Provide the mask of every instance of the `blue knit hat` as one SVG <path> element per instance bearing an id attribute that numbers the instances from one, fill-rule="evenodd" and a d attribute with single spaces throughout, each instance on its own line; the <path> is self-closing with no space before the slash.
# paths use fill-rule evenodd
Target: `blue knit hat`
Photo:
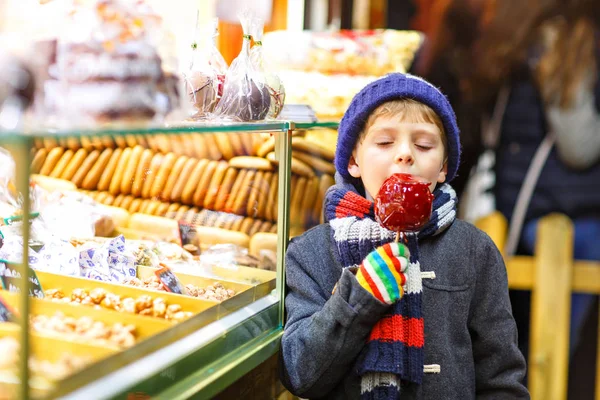
<path id="1" fill-rule="evenodd" d="M 369 116 L 377 107 L 386 102 L 403 98 L 409 98 L 429 106 L 441 119 L 447 139 L 448 169 L 445 182 L 450 182 L 456 175 L 460 159 L 460 146 L 459 131 L 453 109 L 445 96 L 434 86 L 421 78 L 408 74 L 394 73 L 388 75 L 369 84 L 354 97 L 340 123 L 338 130 L 338 137 L 335 158 L 335 166 L 338 172 L 345 178 L 354 183 L 354 178 L 348 173 L 348 164 L 359 136 Z"/>

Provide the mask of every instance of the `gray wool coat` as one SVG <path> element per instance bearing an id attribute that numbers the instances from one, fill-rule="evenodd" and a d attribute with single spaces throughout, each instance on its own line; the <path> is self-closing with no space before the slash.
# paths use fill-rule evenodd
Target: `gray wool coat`
<path id="1" fill-rule="evenodd" d="M 457 220 L 442 234 L 419 241 L 422 272 L 430 271 L 423 279 L 423 309 L 425 336 L 424 359 L 432 373 L 425 373 L 421 385 L 410 384 L 402 387 L 401 399 L 513 399 L 530 398 L 522 382 L 526 368 L 524 359 L 517 346 L 517 332 L 508 295 L 506 270 L 500 253 L 487 235 L 468 223 Z M 286 257 L 287 291 L 286 302 L 287 320 L 282 341 L 281 362 L 281 380 L 291 393 L 304 398 L 355 399 L 360 398 L 360 378 L 356 372 L 356 364 L 372 327 L 389 309 L 360 286 L 351 271 L 344 269 L 334 257 L 330 225 L 322 224 L 291 240 Z M 332 291 L 337 282 L 338 286 L 333 296 Z"/>

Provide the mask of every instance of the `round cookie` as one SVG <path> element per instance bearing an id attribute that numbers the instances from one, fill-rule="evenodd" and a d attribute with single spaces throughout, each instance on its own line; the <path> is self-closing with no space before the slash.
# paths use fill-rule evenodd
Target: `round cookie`
<path id="1" fill-rule="evenodd" d="M 235 155 L 234 149 L 230 140 L 230 134 L 218 133 L 214 135 L 214 137 L 217 145 L 224 159 L 228 160 L 234 157 Z"/>
<path id="2" fill-rule="evenodd" d="M 177 135 L 171 135 L 170 134 L 169 139 L 171 146 L 171 151 L 175 153 L 177 155 L 184 155 L 185 153 L 184 147 L 180 137 Z"/>
<path id="3" fill-rule="evenodd" d="M 144 178 L 144 182 L 142 187 L 141 198 L 150 198 L 152 186 L 157 175 L 161 167 L 163 160 L 164 156 L 160 153 L 154 153 L 149 167 Z"/>
<path id="4" fill-rule="evenodd" d="M 249 236 L 253 236 L 256 233 L 258 233 L 263 221 L 262 221 L 257 218 L 251 226 L 248 234 Z"/>
<path id="5" fill-rule="evenodd" d="M 230 230 L 235 231 L 239 231 L 244 220 L 244 218 L 245 217 L 234 214 L 228 214 L 232 216 L 233 221 L 230 227 Z"/>
<path id="6" fill-rule="evenodd" d="M 248 134 L 252 135 L 251 136 L 252 142 L 252 151 L 250 155 L 258 155 L 258 152 L 263 143 L 273 137 L 272 134 L 268 133 L 261 133 L 253 132 Z"/>
<path id="7" fill-rule="evenodd" d="M 259 157 L 264 157 L 269 153 L 274 151 L 275 143 L 275 137 L 271 136 L 261 144 L 259 148 L 257 149 L 256 154 Z"/>
<path id="8" fill-rule="evenodd" d="M 50 175 L 59 161 L 62 157 L 64 150 L 62 147 L 55 147 L 49 151 L 40 171 L 40 175 L 46 175 L 46 176 Z"/>
<path id="9" fill-rule="evenodd" d="M 138 164 L 135 173 L 131 190 L 131 194 L 136 197 L 141 197 L 145 182 L 150 170 L 151 163 L 153 158 L 153 153 L 150 149 L 145 149 L 142 153 Z"/>
<path id="10" fill-rule="evenodd" d="M 156 175 L 151 187 L 150 194 L 151 198 L 159 197 L 163 190 L 166 184 L 167 180 L 176 161 L 177 157 L 174 153 L 167 153 L 164 157 L 161 166 Z"/>
<path id="11" fill-rule="evenodd" d="M 68 164 L 74 155 L 76 153 L 69 149 L 65 151 L 64 152 L 52 171 L 49 176 L 55 178 L 60 178 Z"/>
<path id="12" fill-rule="evenodd" d="M 193 200 L 195 192 L 206 168 L 209 163 L 209 159 L 201 159 L 195 166 L 189 178 L 185 184 L 182 193 L 181 198 L 181 202 L 187 204 L 193 204 Z"/>
<path id="13" fill-rule="evenodd" d="M 251 229 L 254 222 L 253 218 L 247 217 L 242 221 L 239 231 L 248 235 L 249 235 L 250 229 Z"/>
<path id="14" fill-rule="evenodd" d="M 229 165 L 236 168 L 243 169 L 254 169 L 266 171 L 271 171 L 274 169 L 270 161 L 264 158 L 249 156 L 237 156 L 229 160 Z"/>
<path id="15" fill-rule="evenodd" d="M 185 213 L 189 210 L 189 206 L 185 205 L 182 205 L 177 211 L 177 212 L 174 219 L 178 221 L 182 219 Z"/>
<path id="16" fill-rule="evenodd" d="M 153 135 L 146 135 L 146 140 L 150 149 L 154 152 L 152 153 L 158 153 L 159 151 L 158 146 L 156 141 L 156 137 Z"/>
<path id="17" fill-rule="evenodd" d="M 45 137 L 41 140 L 43 140 L 43 144 L 47 151 L 50 151 L 55 148 L 58 147 L 58 141 L 53 137 Z"/>
<path id="18" fill-rule="evenodd" d="M 175 214 L 180 206 L 182 206 L 178 203 L 170 203 L 165 213 L 165 217 L 172 218 L 176 215 Z"/>
<path id="19" fill-rule="evenodd" d="M 34 138 L 34 147 L 35 149 L 39 149 L 44 148 L 44 144 L 43 139 L 39 138 Z"/>
<path id="20" fill-rule="evenodd" d="M 116 146 L 111 136 L 109 135 L 104 135 L 100 137 L 100 138 L 102 145 L 106 148 L 114 149 Z"/>
<path id="21" fill-rule="evenodd" d="M 322 159 L 329 161 L 330 163 L 334 161 L 335 152 L 330 149 L 321 146 L 315 143 L 309 141 L 302 137 L 292 137 L 292 148 L 294 151 L 298 150 L 302 152 L 306 153 L 310 155 L 316 155 Z"/>
<path id="22" fill-rule="evenodd" d="M 41 148 L 36 151 L 36 152 L 31 165 L 31 172 L 35 174 L 37 174 L 40 172 L 48 153 L 47 149 Z"/>
<path id="23" fill-rule="evenodd" d="M 167 201 L 169 200 L 172 194 L 173 189 L 177 181 L 181 175 L 185 164 L 189 158 L 186 156 L 179 156 L 176 160 L 170 173 L 167 179 L 164 187 L 160 196 L 161 199 Z"/>
<path id="24" fill-rule="evenodd" d="M 247 132 L 244 132 L 239 134 L 242 144 L 244 152 L 244 155 L 248 155 L 249 156 L 253 154 L 253 145 L 251 133 Z"/>
<path id="25" fill-rule="evenodd" d="M 99 203 L 104 204 L 105 199 L 106 199 L 109 194 L 108 192 L 97 192 L 94 198 L 95 201 Z"/>
<path id="26" fill-rule="evenodd" d="M 104 146 L 100 137 L 98 136 L 93 136 L 90 138 L 93 149 L 96 150 L 102 151 L 104 148 Z"/>
<path id="27" fill-rule="evenodd" d="M 137 143 L 145 149 L 149 149 L 149 145 L 144 134 L 139 134 L 135 136 L 136 138 Z"/>
<path id="28" fill-rule="evenodd" d="M 195 205 L 202 206 L 205 196 L 208 191 L 211 180 L 219 162 L 215 161 L 210 161 L 203 172 L 202 176 L 198 182 L 196 189 L 194 194 L 192 203 Z"/>
<path id="29" fill-rule="evenodd" d="M 100 155 L 100 151 L 96 150 L 92 150 L 86 158 L 72 178 L 71 180 L 78 188 L 82 186 L 83 181 L 91 169 L 97 161 Z"/>
<path id="30" fill-rule="evenodd" d="M 129 207 L 129 212 L 132 214 L 138 212 L 139 212 L 143 200 L 139 198 L 133 198 L 133 199 Z"/>
<path id="31" fill-rule="evenodd" d="M 122 194 L 118 194 L 120 195 L 116 196 L 112 205 L 115 207 L 121 207 L 122 202 L 125 197 L 126 196 Z"/>
<path id="32" fill-rule="evenodd" d="M 203 207 L 214 211 L 214 206 L 222 183 L 229 167 L 228 163 L 225 161 L 220 161 L 217 166 L 211 180 L 203 202 Z"/>
<path id="33" fill-rule="evenodd" d="M 217 161 L 222 159 L 223 155 L 219 149 L 214 134 L 210 134 L 208 135 L 204 135 L 204 139 L 206 144 L 206 148 L 208 153 L 208 157 L 209 159 Z"/>
<path id="34" fill-rule="evenodd" d="M 246 206 L 245 215 L 250 216 L 248 217 L 256 218 L 258 214 L 258 198 L 261 191 L 261 186 L 263 185 L 264 175 L 264 171 L 258 171 L 251 186 L 250 193 Z"/>
<path id="35" fill-rule="evenodd" d="M 294 157 L 310 166 L 314 169 L 320 172 L 330 174 L 332 175 L 335 174 L 335 167 L 331 161 L 326 161 L 320 158 L 307 153 L 302 152 L 298 151 L 294 151 L 293 156 Z"/>
<path id="36" fill-rule="evenodd" d="M 278 212 L 278 197 L 279 183 L 278 181 L 279 177 L 279 173 L 274 173 L 269 186 L 269 191 L 267 204 L 265 212 L 265 219 L 272 221 L 276 221 Z"/>
<path id="37" fill-rule="evenodd" d="M 232 189 L 237 177 L 239 169 L 235 168 L 229 167 L 226 172 L 220 187 L 214 204 L 213 209 L 219 211 L 224 211 L 225 206 L 229 197 L 233 196 Z"/>
<path id="38" fill-rule="evenodd" d="M 267 221 L 263 221 L 259 229 L 259 232 L 269 232 L 271 229 L 273 225 L 271 222 Z"/>
<path id="39" fill-rule="evenodd" d="M 189 157 L 195 157 L 196 159 L 199 158 L 195 151 L 195 149 L 193 141 L 191 134 L 182 134 L 181 136 L 181 140 L 183 144 L 185 154 Z"/>
<path id="40" fill-rule="evenodd" d="M 269 232 L 271 233 L 275 233 L 276 235 L 278 226 L 276 223 L 270 228 Z"/>
<path id="41" fill-rule="evenodd" d="M 177 178 L 175 185 L 171 191 L 170 200 L 176 202 L 181 201 L 183 193 L 185 186 L 188 182 L 198 162 L 197 158 L 188 158 L 183 167 L 181 172 Z"/>
<path id="42" fill-rule="evenodd" d="M 66 138 L 67 143 L 67 147 L 75 152 L 81 148 L 81 142 L 79 138 L 70 136 Z"/>
<path id="43" fill-rule="evenodd" d="M 128 147 L 134 148 L 135 147 L 138 145 L 138 141 L 137 140 L 136 135 L 132 134 L 126 134 L 124 137 Z"/>
<path id="44" fill-rule="evenodd" d="M 109 148 L 102 151 L 97 161 L 90 170 L 84 179 L 82 185 L 83 188 L 89 190 L 95 190 L 97 187 L 100 180 L 102 174 L 105 170 L 112 157 L 113 150 Z"/>
<path id="45" fill-rule="evenodd" d="M 115 197 L 113 195 L 109 194 L 107 194 L 107 195 L 103 200 L 103 204 L 110 206 L 114 203 Z"/>
<path id="46" fill-rule="evenodd" d="M 123 136 L 119 135 L 115 135 L 114 137 L 113 135 L 113 141 L 114 139 L 115 143 L 119 148 L 124 149 L 128 147 L 127 142 Z"/>
<path id="47" fill-rule="evenodd" d="M 200 159 L 204 159 L 209 158 L 209 154 L 206 141 L 205 140 L 205 135 L 196 133 L 190 134 L 191 139 L 193 144 L 195 156 Z"/>
<path id="48" fill-rule="evenodd" d="M 144 151 L 143 147 L 136 145 L 132 150 L 121 181 L 120 188 L 120 192 L 124 194 L 130 194 L 133 186 L 133 183 L 136 173 L 142 154 Z"/>
<path id="49" fill-rule="evenodd" d="M 165 202 L 161 202 L 157 209 L 156 210 L 155 215 L 160 216 L 162 216 L 161 217 L 165 215 L 171 203 Z"/>
<path id="50" fill-rule="evenodd" d="M 113 151 L 109 161 L 106 166 L 101 175 L 97 185 L 97 189 L 101 191 L 106 191 L 109 189 L 111 181 L 118 164 L 123 150 L 120 148 L 118 148 Z"/>
<path id="51" fill-rule="evenodd" d="M 302 176 L 309 177 L 315 176 L 314 170 L 310 166 L 294 157 L 292 157 L 291 162 L 291 169 L 292 173 L 298 175 Z M 266 155 L 266 159 L 269 160 L 272 164 L 277 165 L 280 163 L 276 160 L 274 152 L 271 152 Z"/>
<path id="52" fill-rule="evenodd" d="M 161 204 L 162 203 L 158 200 L 150 200 L 145 210 L 145 212 L 146 214 L 155 215 L 158 209 L 158 208 Z"/>
<path id="53" fill-rule="evenodd" d="M 77 172 L 87 157 L 88 153 L 84 148 L 80 148 L 73 156 L 64 171 L 59 178 L 67 180 L 71 180 Z"/>
<path id="54" fill-rule="evenodd" d="M 249 170 L 246 175 L 235 197 L 234 203 L 232 208 L 232 212 L 239 215 L 245 215 L 247 202 L 251 192 L 255 177 L 257 172 L 254 170 Z"/>
<path id="55" fill-rule="evenodd" d="M 305 191 L 300 205 L 302 221 L 305 227 L 310 227 L 318 224 L 317 220 L 313 220 L 314 203 L 318 196 L 319 188 L 319 178 L 314 177 L 307 182 Z"/>
<path id="56" fill-rule="evenodd" d="M 248 170 L 244 169 L 240 169 L 238 173 L 235 181 L 230 191 L 229 195 L 225 204 L 222 210 L 228 213 L 233 212 L 234 203 L 235 199 L 238 194 L 248 172 Z"/>
<path id="57" fill-rule="evenodd" d="M 299 229 L 303 228 L 303 218 L 301 206 L 303 197 L 306 191 L 307 178 L 303 177 L 299 177 L 297 181 L 295 186 L 292 190 L 292 195 L 290 205 L 290 226 Z"/>
<path id="58" fill-rule="evenodd" d="M 130 195 L 126 195 L 128 196 L 124 196 L 119 207 L 129 210 L 134 199 L 134 197 Z"/>
<path id="59" fill-rule="evenodd" d="M 258 199 L 258 205 L 257 218 L 262 219 L 266 219 L 266 211 L 269 194 L 271 190 L 271 184 L 273 177 L 273 172 L 266 172 L 261 183 Z"/>
<path id="60" fill-rule="evenodd" d="M 81 136 L 80 139 L 81 144 L 82 148 L 86 150 L 88 153 L 94 150 L 94 149 L 91 138 L 86 136 Z"/>
<path id="61" fill-rule="evenodd" d="M 170 152 L 172 152 L 172 148 L 171 143 L 168 136 L 164 134 L 160 134 L 155 137 L 156 143 L 158 149 L 161 153 L 166 154 Z"/>
<path id="62" fill-rule="evenodd" d="M 122 152 L 116 168 L 111 180 L 109 188 L 109 192 L 114 195 L 116 195 L 119 193 L 124 174 L 132 152 L 132 148 L 126 147 Z"/>
<path id="63" fill-rule="evenodd" d="M 245 155 L 245 152 L 242 141 L 239 135 L 240 134 L 229 134 L 228 137 L 234 153 L 234 156 L 241 156 Z"/>
<path id="64" fill-rule="evenodd" d="M 335 182 L 334 178 L 327 174 L 323 174 L 319 179 L 319 187 L 317 197 L 313 209 L 313 219 L 317 224 L 322 222 L 323 203 L 325 199 L 325 195 L 330 186 L 332 186 Z"/>
<path id="65" fill-rule="evenodd" d="M 138 212 L 140 213 L 147 214 L 147 211 L 148 207 L 153 200 L 149 199 L 143 199 L 140 204 L 140 206 Z"/>

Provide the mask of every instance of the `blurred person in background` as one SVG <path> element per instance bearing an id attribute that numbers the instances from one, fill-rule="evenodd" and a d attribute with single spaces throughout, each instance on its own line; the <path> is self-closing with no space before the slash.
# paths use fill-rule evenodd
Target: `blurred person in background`
<path id="1" fill-rule="evenodd" d="M 510 91 L 501 126 L 500 140 L 496 150 L 496 183 L 494 191 L 497 208 L 509 221 L 513 213 L 518 194 L 535 153 L 548 132 L 553 132 L 556 141 L 543 167 L 527 210 L 518 248 L 520 254 L 533 254 L 538 219 L 553 212 L 563 213 L 573 220 L 575 231 L 574 255 L 576 259 L 600 260 L 600 82 L 600 2 L 596 0 L 451 0 L 441 2 L 443 10 L 437 14 L 440 22 L 423 49 L 415 66 L 415 71 L 438 85 L 449 95 L 457 114 L 466 161 L 459 170 L 459 176 L 465 181 L 482 148 L 480 126 L 482 113 L 492 110 L 501 87 L 506 86 Z M 571 356 L 579 343 L 581 330 L 593 307 L 595 296 L 575 293 L 572 300 L 571 331 Z M 529 293 L 513 292 L 513 313 L 519 327 L 521 350 L 528 355 Z"/>

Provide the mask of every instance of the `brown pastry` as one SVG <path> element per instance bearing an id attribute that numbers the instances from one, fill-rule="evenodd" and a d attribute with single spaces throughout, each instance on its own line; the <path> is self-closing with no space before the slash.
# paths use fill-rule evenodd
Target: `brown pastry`
<path id="1" fill-rule="evenodd" d="M 129 207 L 129 212 L 133 214 L 139 212 L 140 209 L 142 205 L 142 201 L 144 200 L 137 198 L 133 198 L 133 199 Z"/>
<path id="2" fill-rule="evenodd" d="M 130 194 L 133 186 L 134 181 L 140 160 L 145 149 L 142 146 L 136 145 L 132 150 L 124 172 L 123 177 L 120 184 L 120 192 L 124 194 Z"/>
<path id="3" fill-rule="evenodd" d="M 135 147 L 138 145 L 138 141 L 136 135 L 130 134 L 126 134 L 124 137 L 128 147 L 134 148 Z"/>
<path id="4" fill-rule="evenodd" d="M 254 223 L 254 219 L 253 219 L 249 217 L 245 217 L 240 227 L 239 231 L 246 234 L 248 236 L 251 228 Z"/>
<path id="5" fill-rule="evenodd" d="M 182 205 L 177 211 L 177 212 L 175 215 L 174 219 L 178 221 L 182 220 L 185 213 L 189 210 L 189 206 L 186 205 Z"/>
<path id="6" fill-rule="evenodd" d="M 253 182 L 250 189 L 250 194 L 247 201 L 245 215 L 250 216 L 248 217 L 256 218 L 258 214 L 258 200 L 261 193 L 261 186 L 264 186 L 264 171 L 257 171 Z"/>
<path id="7" fill-rule="evenodd" d="M 123 150 L 112 178 L 109 188 L 109 192 L 114 195 L 118 195 L 121 189 L 121 183 L 123 179 L 132 151 L 132 149 L 128 147 Z"/>
<path id="8" fill-rule="evenodd" d="M 239 156 L 233 158 L 229 160 L 229 165 L 236 168 L 243 169 L 253 169 L 267 171 L 273 171 L 273 167 L 271 163 L 267 159 L 259 157 L 247 156 Z"/>
<path id="9" fill-rule="evenodd" d="M 113 151 L 109 161 L 106 166 L 106 167 L 102 172 L 99 180 L 97 185 L 97 189 L 101 191 L 105 191 L 109 190 L 112 178 L 117 167 L 123 150 L 120 148 L 118 148 Z"/>
<path id="10" fill-rule="evenodd" d="M 221 184 L 214 204 L 213 209 L 219 211 L 224 211 L 225 206 L 229 197 L 233 196 L 232 189 L 237 177 L 239 169 L 235 168 L 229 167 L 226 172 L 225 176 Z"/>
<path id="11" fill-rule="evenodd" d="M 292 147 L 294 151 L 294 155 L 298 151 L 303 152 L 310 155 L 315 155 L 321 159 L 332 162 L 334 160 L 335 152 L 330 149 L 326 148 L 315 143 L 309 141 L 302 137 L 292 137 Z"/>
<path id="12" fill-rule="evenodd" d="M 53 149 L 57 147 L 58 147 L 58 141 L 53 137 L 44 137 L 43 140 L 43 144 L 45 149 L 50 152 Z"/>
<path id="13" fill-rule="evenodd" d="M 64 171 L 60 178 L 67 180 L 71 180 L 80 168 L 87 157 L 88 153 L 85 149 L 81 148 L 74 154 Z"/>
<path id="14" fill-rule="evenodd" d="M 112 205 L 115 207 L 121 207 L 122 202 L 125 197 L 126 196 L 122 194 L 118 194 L 120 195 L 116 196 Z"/>
<path id="15" fill-rule="evenodd" d="M 277 221 L 278 205 L 278 195 L 279 183 L 278 181 L 279 177 L 279 173 L 274 173 L 271 182 L 269 189 L 269 192 L 267 206 L 265 212 L 266 219 L 273 221 Z"/>
<path id="16" fill-rule="evenodd" d="M 198 162 L 197 158 L 188 158 L 183 166 L 182 170 L 178 177 L 177 176 L 176 182 L 171 191 L 170 200 L 177 202 L 181 201 L 183 193 L 185 186 L 188 182 Z"/>
<path id="17" fill-rule="evenodd" d="M 224 159 L 228 160 L 234 157 L 235 153 L 233 147 L 231 143 L 229 134 L 222 133 L 218 133 L 214 135 L 214 137 L 217 145 Z"/>
<path id="18" fill-rule="evenodd" d="M 276 137 L 272 136 L 271 137 L 262 143 L 258 149 L 257 148 L 256 155 L 259 157 L 264 157 L 269 153 L 274 151 L 275 142 L 275 138 Z"/>
<path id="19" fill-rule="evenodd" d="M 235 199 L 238 194 L 247 174 L 248 170 L 244 169 L 240 169 L 235 180 L 233 185 L 227 198 L 227 200 L 222 210 L 228 213 L 232 213 L 234 208 L 234 203 Z"/>
<path id="20" fill-rule="evenodd" d="M 157 153 L 153 155 L 153 156 L 148 170 L 144 178 L 144 182 L 142 187 L 141 198 L 150 198 L 151 194 L 152 187 L 158 173 L 162 165 L 164 157 L 161 153 Z"/>
<path id="21" fill-rule="evenodd" d="M 154 215 L 160 216 L 164 216 L 166 214 L 168 209 L 171 204 L 172 203 L 165 202 L 161 202 L 156 211 Z"/>
<path id="22" fill-rule="evenodd" d="M 251 226 L 248 234 L 249 236 L 253 236 L 255 233 L 259 232 L 259 228 L 260 228 L 263 222 L 263 221 L 256 219 L 252 225 Z"/>
<path id="23" fill-rule="evenodd" d="M 202 177 L 207 165 L 209 164 L 209 160 L 205 159 L 201 159 L 195 166 L 189 178 L 186 182 L 183 189 L 181 197 L 181 202 L 185 204 L 193 204 L 193 200 L 195 192 Z"/>
<path id="24" fill-rule="evenodd" d="M 209 159 L 218 161 L 222 159 L 223 155 L 219 149 L 214 134 L 210 134 L 208 135 L 204 135 L 204 139 L 206 144 L 206 148 L 208 152 L 209 156 Z"/>
<path id="25" fill-rule="evenodd" d="M 39 148 L 36 152 L 31 165 L 31 169 L 32 173 L 37 174 L 40 172 L 48 154 L 47 150 L 43 148 Z"/>
<path id="26" fill-rule="evenodd" d="M 202 206 L 204 201 L 205 196 L 209 188 L 209 185 L 216 170 L 218 163 L 217 161 L 210 161 L 203 172 L 202 176 L 198 182 L 193 198 L 193 204 L 195 205 Z"/>
<path id="27" fill-rule="evenodd" d="M 297 159 L 305 163 L 314 169 L 320 172 L 330 174 L 332 175 L 335 174 L 335 168 L 333 162 L 324 160 L 320 158 L 307 153 L 302 152 L 298 151 L 294 151 L 293 156 Z"/>
<path id="28" fill-rule="evenodd" d="M 177 156 L 173 153 L 169 153 L 164 156 L 162 164 L 153 182 L 152 187 L 150 193 L 150 198 L 159 197 L 163 190 L 166 184 L 168 178 L 175 163 Z"/>
<path id="29" fill-rule="evenodd" d="M 169 201 L 171 197 L 173 189 L 177 181 L 181 175 L 185 164 L 189 158 L 186 156 L 179 156 L 176 160 L 167 179 L 161 195 L 160 197 L 162 200 Z"/>
<path id="30" fill-rule="evenodd" d="M 171 142 L 168 136 L 163 134 L 155 135 L 155 139 L 158 150 L 162 153 L 165 154 L 172 152 L 173 148 L 172 150 Z"/>
<path id="31" fill-rule="evenodd" d="M 75 153 L 71 150 L 69 149 L 65 151 L 64 152 L 52 171 L 49 176 L 51 177 L 58 178 L 62 175 L 68 164 L 74 155 Z"/>
<path id="32" fill-rule="evenodd" d="M 244 147 L 240 137 L 239 134 L 229 134 L 228 137 L 231 145 L 233 149 L 234 156 L 241 156 L 245 155 Z"/>
<path id="33" fill-rule="evenodd" d="M 102 173 L 106 170 L 107 166 L 112 158 L 113 150 L 109 148 L 102 151 L 97 161 L 90 170 L 84 179 L 82 185 L 83 188 L 89 190 L 94 190 L 96 189 L 101 178 Z"/>
<path id="34" fill-rule="evenodd" d="M 311 227 L 318 224 L 318 220 L 314 219 L 314 204 L 318 196 L 319 190 L 319 178 L 315 177 L 308 181 L 306 186 L 305 193 L 302 197 L 301 207 L 300 205 L 301 212 L 302 222 L 305 227 Z"/>
<path id="35" fill-rule="evenodd" d="M 335 182 L 333 177 L 327 174 L 323 174 L 319 179 L 319 189 L 318 193 L 313 209 L 313 219 L 318 223 L 323 223 L 322 218 L 323 204 L 325 197 L 326 192 Z"/>
<path id="36" fill-rule="evenodd" d="M 234 194 L 235 198 L 234 203 L 232 208 L 232 212 L 239 215 L 245 215 L 247 204 L 248 198 L 249 198 L 257 171 L 253 170 L 249 170 L 246 174 L 244 180 L 241 184 L 238 192 Z"/>
<path id="37" fill-rule="evenodd" d="M 190 135 L 193 144 L 195 156 L 199 159 L 204 159 L 209 158 L 209 153 L 207 147 L 208 146 L 205 140 L 205 135 L 196 133 Z"/>
<path id="38" fill-rule="evenodd" d="M 49 151 L 45 161 L 40 171 L 40 175 L 50 175 L 59 161 L 62 157 L 64 150 L 62 147 L 55 147 Z"/>
<path id="39" fill-rule="evenodd" d="M 141 197 L 146 177 L 148 175 L 153 155 L 152 151 L 148 149 L 144 149 L 141 155 L 133 178 L 133 182 L 131 188 L 131 194 L 136 197 Z"/>
<path id="40" fill-rule="evenodd" d="M 115 143 L 119 148 L 124 149 L 128 147 L 127 142 L 124 137 L 120 135 L 115 135 L 117 136 L 113 136 L 113 141 L 114 139 Z"/>
<path id="41" fill-rule="evenodd" d="M 260 184 L 258 198 L 257 218 L 262 219 L 266 219 L 266 211 L 269 194 L 273 187 L 271 186 L 274 173 L 270 172 L 265 172 L 262 182 Z"/>
<path id="42" fill-rule="evenodd" d="M 244 155 L 248 155 L 249 156 L 253 155 L 253 147 L 252 136 L 251 138 L 252 133 L 246 132 L 239 134 L 242 144 L 244 152 Z"/>
<path id="43" fill-rule="evenodd" d="M 204 208 L 210 209 L 214 210 L 214 207 L 218 193 L 227 171 L 229 167 L 228 163 L 225 161 L 220 161 L 217 166 L 211 180 L 203 202 L 202 204 Z"/>
<path id="44" fill-rule="evenodd" d="M 232 216 L 233 221 L 229 229 L 233 231 L 240 231 L 242 224 L 245 218 L 242 216 L 241 216 L 234 214 L 228 214 Z"/>
<path id="45" fill-rule="evenodd" d="M 82 148 L 86 150 L 88 153 L 94 150 L 94 148 L 92 144 L 91 138 L 86 136 L 81 136 L 80 139 L 81 144 Z"/>

